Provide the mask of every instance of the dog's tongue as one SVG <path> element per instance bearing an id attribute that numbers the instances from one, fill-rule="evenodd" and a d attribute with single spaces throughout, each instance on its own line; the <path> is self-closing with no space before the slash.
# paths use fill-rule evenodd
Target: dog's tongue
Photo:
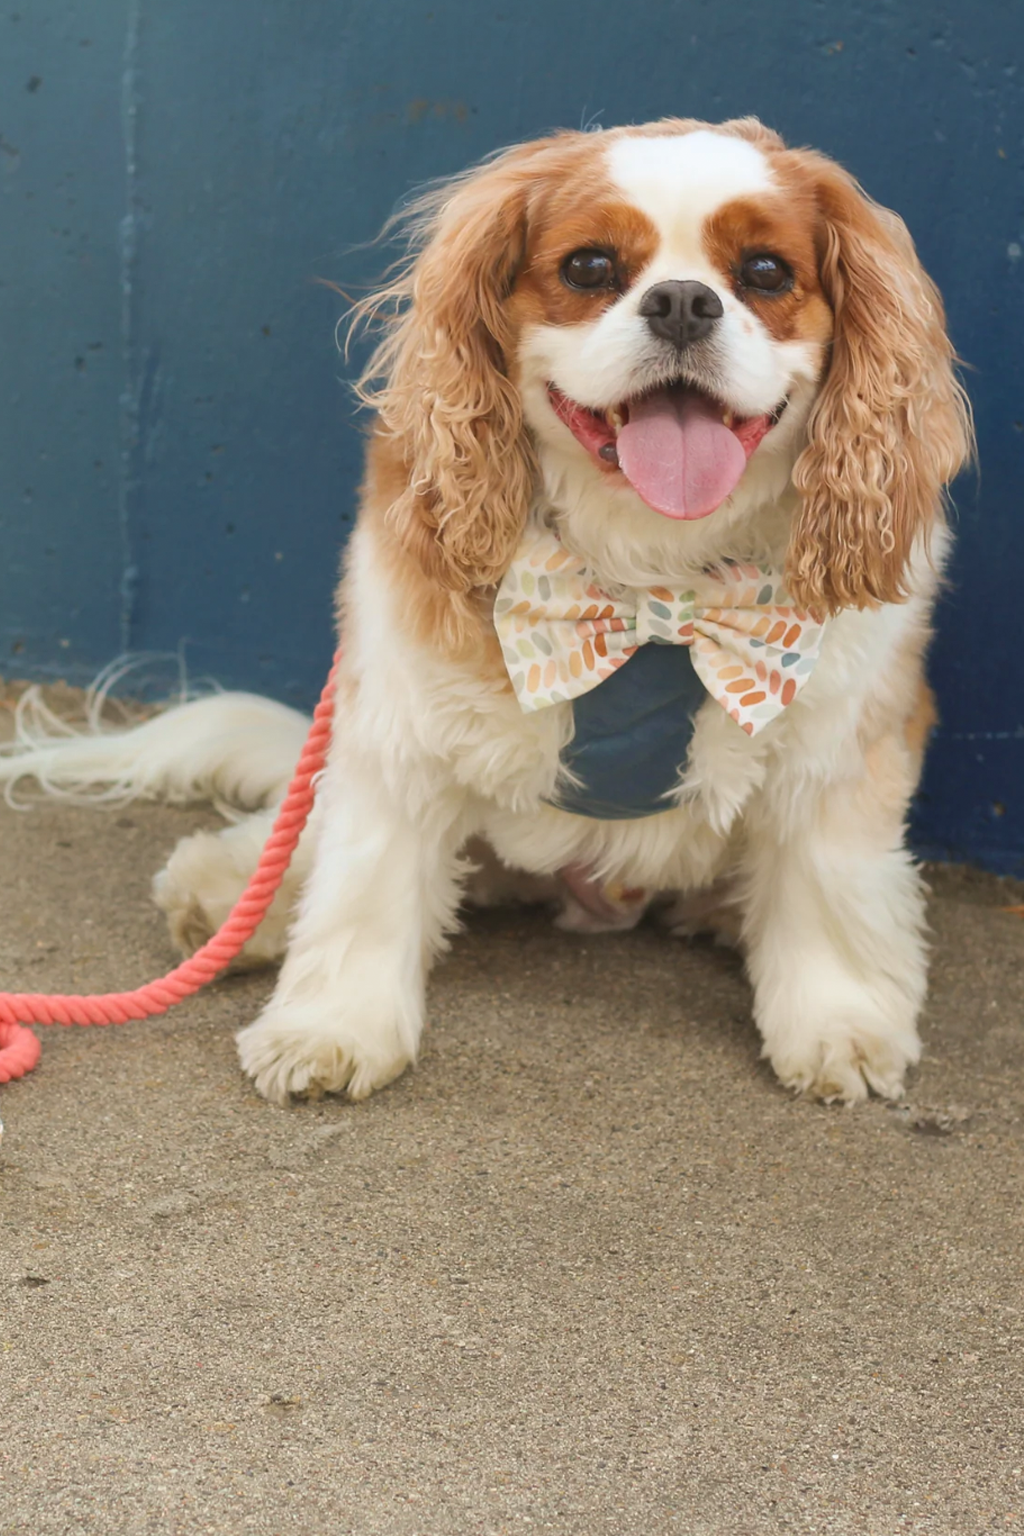
<path id="1" fill-rule="evenodd" d="M 646 504 L 665 515 L 677 519 L 698 519 L 715 510 L 732 492 L 746 467 L 747 455 L 734 433 L 724 425 L 714 405 L 699 395 L 661 390 L 630 404 L 630 416 L 616 439 L 619 467 Z"/>

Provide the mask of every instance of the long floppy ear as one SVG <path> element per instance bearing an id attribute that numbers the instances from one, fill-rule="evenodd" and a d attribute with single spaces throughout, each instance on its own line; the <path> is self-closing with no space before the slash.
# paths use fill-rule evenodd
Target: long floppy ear
<path id="1" fill-rule="evenodd" d="M 533 165 L 545 146 L 543 142 L 513 149 L 423 197 L 404 218 L 412 227 L 415 253 L 397 280 L 358 308 L 366 318 L 391 310 L 386 334 L 370 362 L 359 393 L 378 413 L 377 431 L 390 440 L 405 465 L 406 486 L 390 508 L 387 521 L 430 580 L 455 595 L 498 581 L 515 551 L 527 515 L 534 476 L 532 451 L 524 426 L 520 399 L 506 368 L 511 339 L 504 307 L 525 249 L 527 201 Z"/>
<path id="2" fill-rule="evenodd" d="M 795 159 L 810 177 L 819 212 L 819 270 L 823 289 L 835 316 L 829 368 L 808 422 L 808 444 L 795 465 L 793 479 L 802 499 L 790 546 L 787 579 L 794 600 L 820 612 L 900 601 L 907 596 L 907 565 L 916 542 L 927 543 L 930 530 L 943 513 L 943 489 L 972 453 L 970 408 L 954 371 L 955 360 L 938 291 L 922 268 L 905 225 L 896 215 L 871 202 L 851 177 L 822 156 L 802 151 Z"/>

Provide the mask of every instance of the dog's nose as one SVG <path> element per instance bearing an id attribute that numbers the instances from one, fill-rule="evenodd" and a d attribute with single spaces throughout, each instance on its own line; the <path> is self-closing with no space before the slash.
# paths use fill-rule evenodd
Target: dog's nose
<path id="1" fill-rule="evenodd" d="M 673 343 L 680 350 L 694 342 L 707 336 L 723 313 L 723 304 L 713 289 L 698 281 L 667 280 L 653 285 L 641 298 L 639 311 L 654 334 Z"/>

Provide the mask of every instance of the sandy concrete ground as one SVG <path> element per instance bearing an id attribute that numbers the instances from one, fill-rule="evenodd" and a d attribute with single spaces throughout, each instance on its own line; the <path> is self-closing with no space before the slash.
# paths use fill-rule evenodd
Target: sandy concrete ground
<path id="1" fill-rule="evenodd" d="M 986 877 L 938 870 L 932 912 L 937 950 L 924 1056 L 905 1105 L 836 1110 L 789 1098 L 759 1063 L 746 986 L 732 954 L 649 930 L 595 941 L 560 935 L 533 912 L 476 915 L 432 983 L 432 1026 L 420 1069 L 371 1102 L 269 1107 L 241 1079 L 231 1037 L 268 992 L 267 975 L 233 978 L 162 1020 L 110 1030 L 46 1030 L 40 1069 L 0 1094 L 7 1129 L 0 1157 L 0 1531 L 9 1536 L 61 1533 L 302 1533 L 306 1536 L 475 1536 L 550 1531 L 579 1536 L 794 1532 L 967 1533 L 1024 1529 L 1024 1147 L 1024 922 L 998 910 L 1015 892 Z M 158 973 L 172 958 L 146 886 L 162 855 L 204 815 L 145 807 L 107 814 L 43 806 L 26 815 L 0 812 L 0 974 L 6 987 L 98 990 L 133 985 Z"/>

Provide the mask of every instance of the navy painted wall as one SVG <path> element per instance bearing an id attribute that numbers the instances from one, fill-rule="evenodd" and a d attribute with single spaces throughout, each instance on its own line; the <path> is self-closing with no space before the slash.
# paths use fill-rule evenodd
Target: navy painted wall
<path id="1" fill-rule="evenodd" d="M 918 843 L 1024 872 L 1024 649 L 1013 644 L 1024 564 L 1021 258 L 1024 235 L 1024 7 L 1014 0 L 632 0 L 591 0 L 584 6 L 547 0 L 161 0 L 4 0 L 0 43 L 0 672 L 85 678 L 121 649 L 184 650 L 191 670 L 308 702 L 328 662 L 334 556 L 350 525 L 361 446 L 332 334 L 341 303 L 315 277 L 356 288 L 381 269 L 381 251 L 360 249 L 411 184 L 458 169 L 495 146 L 558 126 L 686 114 L 716 119 L 754 111 L 794 142 L 813 143 L 846 163 L 878 198 L 903 212 L 945 296 L 977 411 L 983 476 L 958 492 L 959 547 L 933 660 L 943 717 L 919 812 Z"/>

